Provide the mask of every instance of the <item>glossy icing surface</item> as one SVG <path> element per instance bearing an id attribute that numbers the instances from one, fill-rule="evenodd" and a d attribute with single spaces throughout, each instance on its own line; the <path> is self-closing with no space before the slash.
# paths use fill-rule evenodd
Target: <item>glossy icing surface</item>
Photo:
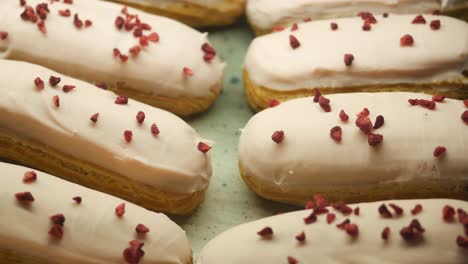
<path id="1" fill-rule="evenodd" d="M 0 220 L 0 248 L 14 250 L 17 254 L 34 255 L 60 263 L 127 263 L 123 257 L 123 250 L 129 247 L 129 241 L 136 239 L 144 243 L 143 250 L 145 254 L 139 263 L 159 263 L 189 264 L 191 256 L 191 248 L 184 231 L 163 214 L 158 214 L 111 196 L 65 181 L 53 176 L 37 171 L 37 181 L 30 183 L 23 183 L 24 172 L 32 171 L 28 168 L 4 163 L 0 163 L 0 168 L 2 172 L 2 184 L 0 184 L 0 209 L 2 213 Z M 62 213 L 65 217 L 65 222 L 63 226 L 63 235 L 61 239 L 54 238 L 47 233 L 52 226 L 50 216 Z M 35 199 L 28 207 L 15 199 L 15 193 L 29 191 Z M 137 224 L 143 224 L 151 230 L 144 235 L 138 235 L 135 230 Z M 115 208 L 125 202 L 125 214 L 121 217 L 116 217 Z M 80 196 L 83 200 L 78 205 L 72 198 Z"/>
<path id="2" fill-rule="evenodd" d="M 38 26 L 29 21 L 24 21 L 20 16 L 24 9 L 17 1 L 0 1 L 0 30 L 9 32 L 8 40 L 0 41 L 0 58 L 27 61 L 45 66 L 71 76 L 93 82 L 104 82 L 110 85 L 128 87 L 139 92 L 170 97 L 184 96 L 189 97 L 206 97 L 213 91 L 220 91 L 225 65 L 217 56 L 208 63 L 203 58 L 204 54 L 200 47 L 208 41 L 206 35 L 173 20 L 145 13 L 128 7 L 128 13 L 137 14 L 142 23 L 148 23 L 152 29 L 144 32 L 145 36 L 155 31 L 159 36 L 159 41 L 143 48 L 138 56 L 129 55 L 129 49 L 139 44 L 139 39 L 134 36 L 132 31 L 118 30 L 115 25 L 116 16 L 126 17 L 120 12 L 124 6 L 104 1 L 90 0 L 74 1 L 73 5 L 60 2 L 48 3 L 49 12 L 45 21 L 47 33 L 43 34 L 38 30 Z M 90 20 L 93 25 L 79 29 L 74 26 L 74 17 L 76 13 L 83 22 Z M 130 56 L 125 64 L 113 56 L 113 48 L 119 49 L 121 53 Z M 194 73 L 191 77 L 185 76 L 183 72 L 184 67 L 190 68 Z M 70 17 L 63 17 L 57 12 L 68 9 L 71 13 Z M 44 0 L 28 0 L 27 4 L 33 7 Z"/>
<path id="3" fill-rule="evenodd" d="M 256 27 L 263 30 L 270 30 L 275 26 L 291 24 L 302 20 L 308 18 L 316 20 L 354 16 L 360 12 L 367 11 L 377 14 L 381 14 L 385 12 L 405 14 L 427 14 L 433 11 L 452 7 L 464 1 L 465 0 L 443 0 L 445 1 L 437 0 L 338 0 L 291 0 L 287 1 L 275 0 L 248 0 L 247 5 L 247 14 L 251 23 Z"/>
<path id="4" fill-rule="evenodd" d="M 468 256 L 468 251 L 457 246 L 456 241 L 458 235 L 464 236 L 464 227 L 457 222 L 445 222 L 442 217 L 442 208 L 447 205 L 467 211 L 468 207 L 468 202 L 456 200 L 437 199 L 433 200 L 401 200 L 349 205 L 353 208 L 360 207 L 359 217 L 353 214 L 346 216 L 330 208 L 331 212 L 337 214 L 334 223 L 327 224 L 325 215 L 320 215 L 315 223 L 306 225 L 303 219 L 310 215 L 313 210 L 306 210 L 282 214 L 240 225 L 224 232 L 209 242 L 202 251 L 196 264 L 215 264 L 266 263 L 277 264 L 288 263 L 288 256 L 294 257 L 300 263 L 329 263 L 333 264 L 356 263 L 368 264 L 411 263 L 466 263 Z M 403 240 L 399 233 L 402 228 L 408 226 L 412 219 L 417 219 L 425 230 L 422 241 L 413 243 Z M 392 202 L 401 207 L 404 211 L 402 216 L 385 219 L 379 215 L 378 208 L 383 203 L 387 205 Z M 342 223 L 346 218 L 358 225 L 359 231 L 358 236 L 353 239 L 344 231 L 337 228 L 337 224 Z M 271 239 L 262 239 L 256 233 L 267 226 L 273 228 L 273 235 Z M 410 212 L 416 204 L 421 204 L 423 208 L 421 213 L 413 216 Z M 390 235 L 387 241 L 382 240 L 381 233 L 385 227 L 390 227 Z M 294 237 L 304 231 L 305 235 L 305 243 L 300 243 Z"/>
<path id="5" fill-rule="evenodd" d="M 253 116 L 242 131 L 239 146 L 239 160 L 246 175 L 266 186 L 274 186 L 286 191 L 302 189 L 308 190 L 314 186 L 353 186 L 395 182 L 403 182 L 420 179 L 468 179 L 468 125 L 461 120 L 462 113 L 467 110 L 462 101 L 450 99 L 446 99 L 441 103 L 436 103 L 436 108 L 432 110 L 409 104 L 408 99 L 424 99 L 431 100 L 431 96 L 415 93 L 396 93 L 363 93 L 335 94 L 326 96 L 331 102 L 331 112 L 326 112 L 310 97 L 287 101 L 278 106 L 265 110 Z M 374 125 L 377 116 L 382 115 L 385 121 L 383 126 L 371 132 L 383 135 L 383 143 L 374 147 L 369 145 L 368 136 L 355 125 L 357 115 L 366 107 L 370 112 L 369 119 Z M 342 127 L 342 142 L 337 142 L 330 137 L 330 130 L 336 126 Z M 284 141 L 277 145 L 272 139 L 272 133 L 280 130 L 284 131 Z M 437 146 L 446 147 L 447 151 L 443 157 L 436 158 L 433 154 Z M 350 117 L 348 122 L 341 121 L 339 115 L 342 109 Z"/>
<path id="6" fill-rule="evenodd" d="M 114 103 L 118 95 L 111 92 L 100 89 L 93 85 L 62 75 L 43 67 L 27 63 L 0 59 L 0 89 L 4 95 L 0 98 L 0 128 L 23 138 L 44 144 L 63 153 L 132 179 L 170 192 L 181 193 L 191 193 L 204 189 L 208 184 L 211 174 L 210 154 L 201 152 L 196 148 L 199 142 L 211 143 L 199 136 L 194 129 L 178 117 L 168 112 L 129 99 L 128 104 L 122 105 Z M 41 90 L 37 89 L 34 83 L 35 77 L 40 77 L 45 83 L 45 88 Z M 61 77 L 61 81 L 55 88 L 49 84 L 49 76 Z M 124 139 L 124 130 L 132 130 L 133 136 L 131 143 Z M 138 123 L 136 117 L 139 111 L 144 112 L 146 116 L 142 124 Z M 66 94 L 62 89 L 63 85 L 72 85 L 77 87 Z M 156 124 L 160 131 L 160 135 L 153 135 L 151 131 L 152 124 Z M 96 113 L 100 113 L 97 122 L 93 123 L 89 118 Z M 60 102 L 59 108 L 54 105 L 53 98 L 57 95 Z"/>
<path id="7" fill-rule="evenodd" d="M 338 88 L 372 84 L 429 83 L 443 81 L 458 81 L 463 77 L 462 72 L 468 68 L 468 23 L 450 17 L 425 15 L 426 24 L 411 24 L 416 15 L 400 15 L 390 14 L 388 18 L 377 16 L 378 24 L 371 24 L 371 31 L 362 30 L 363 21 L 360 17 L 318 21 L 299 24 L 298 29 L 293 32 L 288 28 L 283 31 L 256 38 L 250 46 L 245 60 L 244 67 L 255 84 L 276 90 L 285 91 L 306 88 Z M 400 39 L 409 33 L 414 39 L 413 46 L 400 47 Z M 355 57 L 350 67 L 344 64 L 344 54 L 351 54 Z M 300 43 L 299 48 L 293 49 L 290 44 L 290 35 L 294 35 Z M 440 20 L 441 26 L 439 30 L 432 30 L 429 24 L 434 20 Z M 332 30 L 329 25 L 333 22 L 338 24 L 338 30 Z"/>

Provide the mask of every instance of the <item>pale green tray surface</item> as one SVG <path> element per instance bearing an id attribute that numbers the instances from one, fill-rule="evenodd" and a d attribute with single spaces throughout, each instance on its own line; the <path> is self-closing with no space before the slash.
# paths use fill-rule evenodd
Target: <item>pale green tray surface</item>
<path id="1" fill-rule="evenodd" d="M 254 114 L 247 105 L 242 84 L 241 71 L 245 53 L 254 35 L 247 26 L 243 25 L 211 32 L 209 38 L 221 56 L 228 65 L 226 73 L 223 91 L 210 111 L 188 121 L 204 138 L 214 140 L 216 144 L 211 152 L 213 167 L 213 176 L 204 202 L 192 217 L 171 217 L 185 229 L 192 244 L 195 257 L 203 247 L 212 238 L 231 227 L 247 222 L 268 216 L 287 209 L 287 207 L 258 198 L 247 186 L 240 177 L 237 165 L 237 148 L 240 134 L 239 129 L 243 128 L 247 122 Z"/>

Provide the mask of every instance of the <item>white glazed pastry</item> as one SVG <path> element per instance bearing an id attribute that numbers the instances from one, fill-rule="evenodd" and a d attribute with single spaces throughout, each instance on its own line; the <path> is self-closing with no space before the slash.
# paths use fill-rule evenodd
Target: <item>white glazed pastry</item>
<path id="1" fill-rule="evenodd" d="M 3 214 L 0 218 L 0 257 L 2 263 L 73 263 L 77 264 L 108 263 L 148 263 L 161 264 L 165 263 L 184 264 L 191 263 L 191 248 L 185 232 L 165 215 L 152 212 L 128 202 L 60 179 L 50 175 L 24 167 L 4 163 L 0 163 L 2 174 L 2 183 L 0 187 L 0 210 Z"/>
<path id="2" fill-rule="evenodd" d="M 442 96 L 430 96 L 422 94 L 394 92 L 395 93 L 351 93 L 320 96 L 315 104 L 313 97 L 291 100 L 263 111 L 252 117 L 242 131 L 239 146 L 239 165 L 241 174 L 246 183 L 259 195 L 272 200 L 302 205 L 310 198 L 311 193 L 321 193 L 333 201 L 342 200 L 347 202 L 372 201 L 385 199 L 447 197 L 468 200 L 468 101 L 446 99 Z"/>
<path id="3" fill-rule="evenodd" d="M 118 196 L 153 210 L 186 214 L 194 210 L 201 202 L 211 176 L 211 164 L 209 150 L 210 141 L 203 140 L 194 129 L 178 117 L 170 113 L 115 94 L 92 85 L 60 74 L 43 67 L 23 62 L 0 60 L 0 88 L 3 95 L 0 99 L 0 141 L 3 146 L 0 150 L 0 157 L 9 159 L 28 166 L 34 167 L 82 185 Z"/>
<path id="4" fill-rule="evenodd" d="M 341 204 L 338 210 L 328 207 L 323 207 L 321 215 L 316 209 L 286 213 L 243 224 L 228 230 L 211 240 L 202 251 L 197 260 L 196 264 L 236 264 L 251 263 L 290 264 L 322 263 L 339 264 L 357 263 L 366 264 L 390 264 L 434 263 L 457 264 L 468 263 L 468 218 L 466 214 L 468 203 L 464 201 L 444 199 L 428 199 L 426 200 L 398 200 L 348 205 Z"/>
<path id="5" fill-rule="evenodd" d="M 468 68 L 468 23 L 450 17 L 426 15 L 400 15 L 390 14 L 386 17 L 365 13 L 360 17 L 302 23 L 279 32 L 256 38 L 249 48 L 244 65 L 244 79 L 248 102 L 256 111 L 267 107 L 269 98 L 288 99 L 296 97 L 310 96 L 315 88 L 321 89 L 322 93 L 391 91 L 408 91 L 434 93 L 445 93 L 448 97 L 468 98 L 468 76 L 466 72 Z"/>
<path id="6" fill-rule="evenodd" d="M 0 58 L 26 61 L 48 67 L 64 74 L 90 82 L 101 84 L 116 92 L 170 111 L 179 115 L 184 116 L 204 111 L 211 105 L 221 89 L 225 64 L 218 58 L 214 49 L 208 42 L 207 35 L 199 32 L 174 20 L 145 13 L 132 8 L 127 8 L 122 5 L 96 0 L 75 0 L 70 4 L 60 1 L 26 0 L 24 7 L 19 0 L 0 1 L 0 31 L 5 32 L 9 35 L 0 41 Z"/>
<path id="7" fill-rule="evenodd" d="M 135 6 L 153 13 L 173 18 L 194 27 L 223 26 L 235 23 L 244 12 L 245 6 L 245 0 L 111 0 L 113 1 Z"/>
<path id="8" fill-rule="evenodd" d="M 355 16 L 361 12 L 371 12 L 375 14 L 391 13 L 402 14 L 429 14 L 436 10 L 457 9 L 466 4 L 465 0 L 401 0 L 291 0 L 287 1 L 255 0 L 247 0 L 247 15 L 250 23 L 258 35 L 270 32 L 276 27 L 283 27 L 305 20 L 317 20 Z"/>

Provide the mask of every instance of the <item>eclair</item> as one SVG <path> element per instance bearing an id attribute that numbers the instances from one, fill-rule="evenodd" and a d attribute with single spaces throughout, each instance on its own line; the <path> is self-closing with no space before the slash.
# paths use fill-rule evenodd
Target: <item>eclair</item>
<path id="1" fill-rule="evenodd" d="M 131 5 L 152 13 L 172 18 L 193 27 L 198 27 L 225 26 L 233 24 L 242 16 L 245 10 L 245 0 L 164 0 L 111 0 L 113 1 L 122 3 L 127 5 Z"/>
<path id="2" fill-rule="evenodd" d="M 468 263 L 468 205 L 467 201 L 444 199 L 403 200 L 387 200 L 378 202 L 354 204 L 336 203 L 329 205 L 320 197 L 316 197 L 315 201 L 310 203 L 306 210 L 281 214 L 237 226 L 228 230 L 211 240 L 200 253 L 196 264 L 219 264 L 263 263 L 276 264 L 328 263 L 338 264 L 353 263 L 377 264 L 390 263 L 408 264 L 417 263 L 434 263 L 457 264 Z"/>
<path id="3" fill-rule="evenodd" d="M 40 66 L 18 61 L 0 60 L 0 88 L 3 95 L 0 100 L 0 157 L 20 164 L 38 169 L 84 186 L 114 195 L 152 210 L 178 214 L 189 214 L 201 203 L 211 175 L 210 146 L 212 142 L 201 138 L 194 129 L 178 117 L 170 113 L 96 87 L 91 84 L 65 76 Z"/>
<path id="4" fill-rule="evenodd" d="M 271 99 L 282 101 L 294 98 L 313 95 L 314 88 L 319 88 L 323 94 L 354 92 L 402 91 L 436 94 L 443 93 L 450 98 L 468 99 L 468 23 L 450 17 L 427 15 L 397 15 L 393 14 L 375 16 L 369 13 L 363 13 L 360 17 L 326 20 L 296 24 L 282 31 L 256 38 L 250 46 L 244 62 L 243 76 L 248 103 L 256 112 L 267 107 Z"/>
<path id="5" fill-rule="evenodd" d="M 32 263 L 37 264 L 60 263 L 90 264 L 95 263 L 158 263 L 191 264 L 192 260 L 191 248 L 185 232 L 165 215 L 152 212 L 124 200 L 71 183 L 45 173 L 28 168 L 4 163 L 0 163 L 2 174 L 2 184 L 0 184 L 0 209 L 2 213 L 0 220 L 0 258 L 2 263 Z"/>
<path id="6" fill-rule="evenodd" d="M 324 96 L 317 91 L 317 96 L 296 99 L 276 104 L 252 117 L 242 131 L 238 150 L 240 174 L 249 187 L 259 195 L 267 199 L 293 204 L 302 205 L 310 198 L 311 193 L 321 193 L 332 201 L 359 202 L 393 199 L 433 198 L 442 197 L 468 200 L 468 115 L 468 100 L 464 101 L 448 99 L 441 95 L 432 96 L 416 93 L 356 93 L 336 94 Z"/>
<path id="7" fill-rule="evenodd" d="M 296 0 L 282 1 L 260 0 L 247 0 L 247 16 L 251 26 L 258 35 L 266 34 L 303 21 L 310 21 L 351 17 L 363 12 L 370 12 L 376 15 L 392 13 L 401 14 L 410 14 L 414 13 L 421 14 L 445 14 L 467 20 L 468 2 L 465 0 L 361 0 Z"/>
<path id="8" fill-rule="evenodd" d="M 216 51 L 209 42 L 206 35 L 171 19 L 150 14 L 118 4 L 98 0 L 60 1 L 28 0 L 18 1 L 0 1 L 0 58 L 24 61 L 44 66 L 66 75 L 86 81 L 124 96 L 167 110 L 180 116 L 188 116 L 205 111 L 210 107 L 220 92 L 222 84 L 225 65 L 217 55 Z"/>

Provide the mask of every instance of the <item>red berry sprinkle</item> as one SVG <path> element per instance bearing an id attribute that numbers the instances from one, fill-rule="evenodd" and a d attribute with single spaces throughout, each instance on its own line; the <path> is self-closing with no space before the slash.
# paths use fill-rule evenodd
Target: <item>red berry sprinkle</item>
<path id="1" fill-rule="evenodd" d="M 379 206 L 378 210 L 380 215 L 384 218 L 392 218 L 392 214 L 389 210 L 385 204 L 381 204 L 383 205 Z"/>
<path id="2" fill-rule="evenodd" d="M 200 152 L 205 153 L 206 153 L 211 150 L 212 147 L 206 144 L 207 143 L 199 142 L 198 146 L 197 147 Z"/>
<path id="3" fill-rule="evenodd" d="M 141 224 L 138 224 L 135 229 L 138 234 L 144 234 L 149 232 L 150 231 L 149 228 L 148 229 L 145 225 Z"/>
<path id="4" fill-rule="evenodd" d="M 421 204 L 417 204 L 411 211 L 412 216 L 413 215 L 416 215 L 420 213 L 423 209 L 423 208 Z"/>
<path id="5" fill-rule="evenodd" d="M 410 99 L 409 102 L 412 105 L 418 105 L 422 107 L 426 108 L 430 110 L 434 110 L 436 108 L 436 104 L 435 102 L 431 100 L 419 99 Z"/>
<path id="6" fill-rule="evenodd" d="M 160 131 L 158 127 L 154 122 L 151 126 L 151 133 L 154 135 L 159 135 L 160 133 Z"/>
<path id="7" fill-rule="evenodd" d="M 272 135 L 271 137 L 274 142 L 278 144 L 282 143 L 284 139 L 284 131 L 280 130 L 279 131 L 275 131 Z"/>
<path id="8" fill-rule="evenodd" d="M 300 47 L 300 45 L 301 45 L 299 41 L 294 35 L 290 35 L 289 38 L 290 42 L 290 46 L 294 49 L 296 49 Z"/>
<path id="9" fill-rule="evenodd" d="M 313 101 L 316 103 L 320 102 L 319 101 L 320 96 L 321 98 L 321 93 L 319 89 L 317 88 L 315 88 L 314 91 L 314 97 Z"/>
<path id="10" fill-rule="evenodd" d="M 371 29 L 371 23 L 367 20 L 365 20 L 363 25 L 362 28 L 363 31 L 370 31 Z"/>
<path id="11" fill-rule="evenodd" d="M 373 125 L 368 116 L 358 116 L 358 118 L 356 120 L 355 125 L 364 133 L 369 135 L 370 134 L 371 134 L 373 127 Z"/>
<path id="12" fill-rule="evenodd" d="M 208 43 L 204 43 L 201 48 L 204 53 L 204 59 L 206 62 L 210 62 L 216 55 L 216 50 Z"/>
<path id="13" fill-rule="evenodd" d="M 20 6 L 25 6 L 26 4 L 26 0 L 20 0 L 19 3 L 20 1 Z"/>
<path id="14" fill-rule="evenodd" d="M 139 43 L 142 47 L 146 47 L 149 46 L 149 42 L 148 37 L 144 36 L 140 36 L 139 39 Z"/>
<path id="15" fill-rule="evenodd" d="M 468 239 L 467 237 L 459 236 L 458 236 L 456 240 L 457 245 L 461 248 L 468 249 Z"/>
<path id="16" fill-rule="evenodd" d="M 357 225 L 355 224 L 347 224 L 347 226 L 346 224 L 344 228 L 346 232 L 346 233 L 352 237 L 356 237 L 358 235 L 359 231 L 359 229 Z"/>
<path id="17" fill-rule="evenodd" d="M 63 0 L 64 3 L 69 4 L 73 4 L 73 0 Z"/>
<path id="18" fill-rule="evenodd" d="M 123 257 L 127 263 L 133 264 L 137 264 L 139 263 L 141 258 L 145 255 L 145 253 L 142 249 L 143 245 L 145 244 L 141 242 L 136 240 L 133 240 L 129 242 L 130 247 L 126 248 L 123 252 Z"/>
<path id="19" fill-rule="evenodd" d="M 383 141 L 383 135 L 371 133 L 371 134 L 368 135 L 368 142 L 370 146 L 376 146 L 380 145 Z"/>
<path id="20" fill-rule="evenodd" d="M 40 90 L 44 89 L 44 82 L 40 77 L 36 77 L 38 78 L 35 78 L 34 83 L 36 87 Z"/>
<path id="21" fill-rule="evenodd" d="M 432 22 L 431 20 L 430 27 L 433 30 L 439 30 L 441 26 L 441 24 L 440 20 L 433 20 Z"/>
<path id="22" fill-rule="evenodd" d="M 24 173 L 23 179 L 23 183 L 31 183 L 36 181 L 37 180 L 37 176 L 36 172 L 32 171 L 28 171 Z"/>
<path id="23" fill-rule="evenodd" d="M 94 123 L 96 123 L 97 122 L 99 117 L 99 113 L 97 113 L 93 114 L 90 118 L 90 120 Z"/>
<path id="24" fill-rule="evenodd" d="M 425 19 L 422 15 L 419 15 L 417 16 L 413 19 L 412 24 L 426 24 L 426 20 Z"/>
<path id="25" fill-rule="evenodd" d="M 114 48 L 113 51 L 113 56 L 116 57 L 120 56 L 121 54 L 120 50 L 116 48 Z"/>
<path id="26" fill-rule="evenodd" d="M 295 237 L 297 241 L 302 242 L 304 242 L 306 238 L 306 236 L 304 232 L 299 233 L 301 234 L 296 235 L 296 237 Z"/>
<path id="27" fill-rule="evenodd" d="M 81 29 L 83 26 L 83 21 L 79 19 L 78 14 L 75 14 L 74 17 L 73 25 L 74 24 L 76 28 Z"/>
<path id="28" fill-rule="evenodd" d="M 190 77 L 194 75 L 194 74 L 193 70 L 187 67 L 184 67 L 183 70 L 184 75 Z"/>
<path id="29" fill-rule="evenodd" d="M 49 80 L 49 84 L 54 87 L 59 83 L 60 83 L 61 79 L 61 78 L 53 76 L 50 76 Z"/>
<path id="30" fill-rule="evenodd" d="M 455 216 L 456 212 L 454 208 L 452 206 L 446 205 L 443 208 L 443 219 L 448 222 L 453 222 L 455 220 Z"/>
<path id="31" fill-rule="evenodd" d="M 52 223 L 58 225 L 63 226 L 65 221 L 65 218 L 63 214 L 57 214 L 52 216 L 51 215 L 50 219 Z"/>
<path id="32" fill-rule="evenodd" d="M 269 107 L 275 107 L 281 104 L 280 103 L 279 101 L 275 99 L 271 99 L 270 101 L 269 99 Z"/>
<path id="33" fill-rule="evenodd" d="M 55 225 L 52 226 L 48 233 L 49 233 L 49 235 L 57 239 L 61 239 L 63 236 L 63 227 L 60 225 L 55 224 Z"/>
<path id="34" fill-rule="evenodd" d="M 82 200 L 83 199 L 79 196 L 74 197 L 72 198 L 76 203 L 77 204 L 81 204 Z"/>
<path id="35" fill-rule="evenodd" d="M 330 131 L 330 135 L 332 139 L 338 142 L 341 142 L 342 140 L 342 130 L 340 126 L 337 126 L 333 127 Z"/>
<path id="36" fill-rule="evenodd" d="M 349 219 L 345 219 L 344 221 L 339 224 L 336 225 L 336 227 L 340 229 L 344 229 L 346 225 L 350 224 L 350 220 Z"/>
<path id="37" fill-rule="evenodd" d="M 143 111 L 139 111 L 136 116 L 136 119 L 139 124 L 142 124 L 144 122 L 145 118 L 145 113 Z"/>
<path id="38" fill-rule="evenodd" d="M 344 62 L 346 66 L 351 66 L 354 60 L 354 56 L 351 54 L 345 54 L 344 57 Z"/>
<path id="39" fill-rule="evenodd" d="M 85 20 L 85 27 L 91 27 L 93 23 L 92 22 L 91 20 Z"/>
<path id="40" fill-rule="evenodd" d="M 299 262 L 296 258 L 289 256 L 287 258 L 288 260 L 288 264 L 298 264 Z"/>
<path id="41" fill-rule="evenodd" d="M 118 96 L 115 101 L 115 104 L 125 105 L 128 104 L 128 98 L 124 96 Z"/>
<path id="42" fill-rule="evenodd" d="M 468 108 L 468 100 L 464 100 L 463 102 L 466 108 L 467 106 Z"/>
<path id="43" fill-rule="evenodd" d="M 440 102 L 439 103 L 444 101 L 446 97 L 443 95 L 435 95 L 432 97 L 432 101 L 436 102 Z"/>
<path id="44" fill-rule="evenodd" d="M 362 117 L 366 117 L 369 116 L 370 112 L 367 108 L 363 108 L 363 109 L 357 116 L 358 118 Z"/>
<path id="45" fill-rule="evenodd" d="M 66 17 L 70 17 L 71 13 L 69 9 L 64 9 L 66 10 L 59 10 L 58 13 L 60 16 Z"/>
<path id="46" fill-rule="evenodd" d="M 299 24 L 295 23 L 291 26 L 291 31 L 297 31 L 298 29 L 298 25 Z"/>
<path id="47" fill-rule="evenodd" d="M 141 50 L 140 46 L 136 45 L 132 47 L 129 50 L 129 54 L 131 54 L 133 56 L 138 56 L 141 51 Z"/>
<path id="48" fill-rule="evenodd" d="M 467 110 L 463 112 L 461 116 L 461 118 L 467 125 L 468 123 L 468 110 Z"/>
<path id="49" fill-rule="evenodd" d="M 76 88 L 76 86 L 70 85 L 64 85 L 62 89 L 63 91 L 63 92 L 67 93 L 71 91 Z"/>
<path id="50" fill-rule="evenodd" d="M 58 95 L 54 95 L 56 96 L 53 96 L 53 103 L 57 108 L 60 107 L 60 100 Z"/>
<path id="51" fill-rule="evenodd" d="M 119 16 L 117 16 L 114 23 L 117 29 L 121 30 L 123 28 L 125 21 L 123 17 Z"/>
<path id="52" fill-rule="evenodd" d="M 434 157 L 439 157 L 445 154 L 447 149 L 446 148 L 442 146 L 439 146 L 435 148 L 433 153 Z"/>
<path id="53" fill-rule="evenodd" d="M 404 240 L 409 241 L 410 241 L 419 237 L 425 232 L 425 230 L 421 225 L 418 220 L 414 219 L 413 219 L 410 224 L 409 226 L 405 227 L 400 230 L 400 234 Z"/>
<path id="54" fill-rule="evenodd" d="M 147 36 L 147 38 L 148 40 L 155 43 L 159 41 L 159 35 L 155 32 L 152 33 Z"/>
<path id="55" fill-rule="evenodd" d="M 373 127 L 374 130 L 378 129 L 384 125 L 384 117 L 381 115 L 380 115 L 376 117 L 376 120 Z"/>
<path id="56" fill-rule="evenodd" d="M 31 193 L 29 192 L 19 192 L 21 193 L 16 193 L 15 196 L 17 200 L 18 201 L 24 203 L 30 203 L 34 201 L 35 200 Z"/>
<path id="57" fill-rule="evenodd" d="M 321 108 L 326 112 L 331 112 L 331 109 L 330 100 L 324 97 L 325 96 L 320 96 L 318 102 Z"/>
<path id="58" fill-rule="evenodd" d="M 352 213 L 353 212 L 352 208 L 348 206 L 348 205 L 343 202 L 338 202 L 333 204 L 332 203 L 332 207 L 336 210 L 340 212 L 344 215 L 348 215 Z"/>
<path id="59" fill-rule="evenodd" d="M 271 227 L 264 227 L 264 228 L 257 232 L 257 234 L 263 238 L 271 238 L 273 234 L 273 231 Z"/>
<path id="60" fill-rule="evenodd" d="M 125 203 L 123 203 L 119 205 L 115 208 L 115 212 L 116 216 L 121 217 L 125 214 Z"/>
<path id="61" fill-rule="evenodd" d="M 334 31 L 338 29 L 338 24 L 333 22 L 331 23 L 330 24 L 330 28 Z"/>
<path id="62" fill-rule="evenodd" d="M 125 130 L 124 133 L 124 140 L 128 143 L 130 143 L 131 142 L 133 138 L 133 134 L 131 130 Z"/>
<path id="63" fill-rule="evenodd" d="M 0 31 L 0 40 L 4 40 L 8 38 L 8 32 Z"/>
<path id="64" fill-rule="evenodd" d="M 391 203 L 388 205 L 394 210 L 396 215 L 399 216 L 401 216 L 404 212 L 404 210 L 399 206 L 395 204 Z"/>
<path id="65" fill-rule="evenodd" d="M 347 122 L 349 120 L 349 116 L 346 114 L 344 110 L 341 110 L 339 116 L 342 122 Z"/>
<path id="66" fill-rule="evenodd" d="M 413 46 L 414 42 L 414 40 L 412 36 L 408 34 L 407 34 L 403 36 L 402 36 L 400 40 L 400 46 L 403 47 L 409 46 Z"/>
<path id="67" fill-rule="evenodd" d="M 310 214 L 310 215 L 303 219 L 305 224 L 311 224 L 317 221 L 317 216 L 314 211 Z"/>
<path id="68" fill-rule="evenodd" d="M 335 220 L 336 216 L 334 213 L 328 213 L 326 217 L 326 220 L 328 224 L 330 224 Z"/>
<path id="69" fill-rule="evenodd" d="M 353 210 L 354 214 L 354 215 L 359 216 L 360 214 L 360 209 L 361 208 L 357 207 Z"/>
<path id="70" fill-rule="evenodd" d="M 41 20 L 37 25 L 40 32 L 44 34 L 48 33 L 47 32 L 47 31 L 44 20 Z"/>
<path id="71" fill-rule="evenodd" d="M 128 61 L 128 56 L 123 54 L 120 54 L 119 56 L 122 63 L 124 63 Z"/>
<path id="72" fill-rule="evenodd" d="M 382 232 L 381 235 L 382 239 L 386 241 L 389 239 L 390 232 L 390 228 L 389 227 L 385 227 Z"/>

